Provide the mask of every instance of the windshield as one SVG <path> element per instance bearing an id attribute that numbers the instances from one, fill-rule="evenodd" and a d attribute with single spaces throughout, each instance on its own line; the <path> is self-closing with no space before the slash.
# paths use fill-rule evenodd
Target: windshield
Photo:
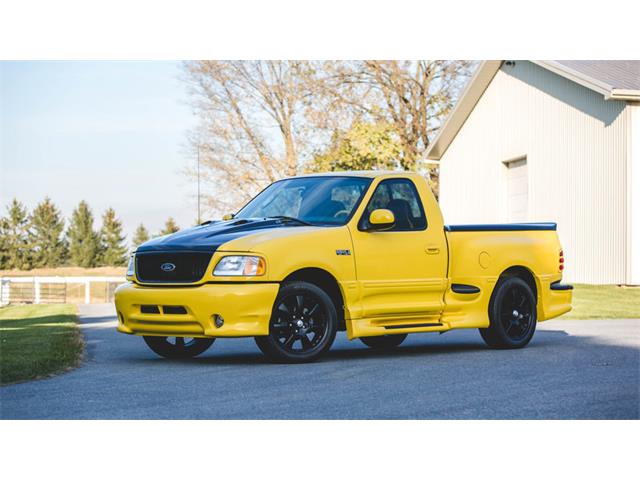
<path id="1" fill-rule="evenodd" d="M 273 183 L 247 204 L 234 218 L 291 217 L 313 225 L 343 225 L 350 219 L 371 182 L 371 178 L 347 177 L 322 177 L 321 176 L 288 179 Z"/>

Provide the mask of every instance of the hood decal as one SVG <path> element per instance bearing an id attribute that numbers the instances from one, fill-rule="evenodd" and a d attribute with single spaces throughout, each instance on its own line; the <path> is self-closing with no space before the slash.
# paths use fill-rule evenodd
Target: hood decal
<path id="1" fill-rule="evenodd" d="M 271 229 L 288 228 L 300 228 L 295 224 L 277 219 L 234 219 L 227 221 L 221 221 L 211 222 L 177 232 L 173 234 L 155 238 L 138 246 L 136 253 L 164 251 L 190 251 L 215 252 L 221 245 L 238 238 Z"/>

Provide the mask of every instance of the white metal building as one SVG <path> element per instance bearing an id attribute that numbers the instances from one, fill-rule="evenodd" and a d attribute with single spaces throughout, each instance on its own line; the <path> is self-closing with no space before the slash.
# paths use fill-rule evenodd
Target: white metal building
<path id="1" fill-rule="evenodd" d="M 440 203 L 447 223 L 486 223 L 524 221 L 556 221 L 567 262 L 564 278 L 572 282 L 604 284 L 640 284 L 640 61 L 485 61 L 480 65 L 452 113 L 427 152 L 427 157 L 440 161 Z"/>

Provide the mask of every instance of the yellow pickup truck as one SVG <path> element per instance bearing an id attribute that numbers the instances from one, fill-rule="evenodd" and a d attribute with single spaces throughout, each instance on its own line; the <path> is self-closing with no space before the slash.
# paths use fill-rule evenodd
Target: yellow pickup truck
<path id="1" fill-rule="evenodd" d="M 207 351 L 217 337 L 253 337 L 266 356 L 283 362 L 306 362 L 315 360 L 330 348 L 338 331 L 345 331 L 349 339 L 358 339 L 371 348 L 394 348 L 411 333 L 440 332 L 460 328 L 478 328 L 484 341 L 493 348 L 521 348 L 531 340 L 538 322 L 555 317 L 571 310 L 572 286 L 561 283 L 564 259 L 554 223 L 532 223 L 481 225 L 445 225 L 438 205 L 423 176 L 407 172 L 344 172 L 293 177 L 274 182 L 235 214 L 147 242 L 132 254 L 127 273 L 128 282 L 115 291 L 119 332 L 141 335 L 154 352 L 169 359 L 191 357 Z"/>

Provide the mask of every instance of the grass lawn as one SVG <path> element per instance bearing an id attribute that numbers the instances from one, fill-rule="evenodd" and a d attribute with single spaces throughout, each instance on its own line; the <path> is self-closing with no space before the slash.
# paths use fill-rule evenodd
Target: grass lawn
<path id="1" fill-rule="evenodd" d="M 27 305 L 23 306 L 11 306 L 0 308 L 0 385 L 19 381 L 35 379 L 62 372 L 78 365 L 82 357 L 83 341 L 77 323 L 76 307 L 72 305 Z"/>
<path id="2" fill-rule="evenodd" d="M 573 296 L 573 310 L 558 318 L 563 319 L 587 319 L 610 318 L 640 318 L 640 287 L 620 287 L 613 285 L 585 285 L 580 284 L 574 285 Z"/>

